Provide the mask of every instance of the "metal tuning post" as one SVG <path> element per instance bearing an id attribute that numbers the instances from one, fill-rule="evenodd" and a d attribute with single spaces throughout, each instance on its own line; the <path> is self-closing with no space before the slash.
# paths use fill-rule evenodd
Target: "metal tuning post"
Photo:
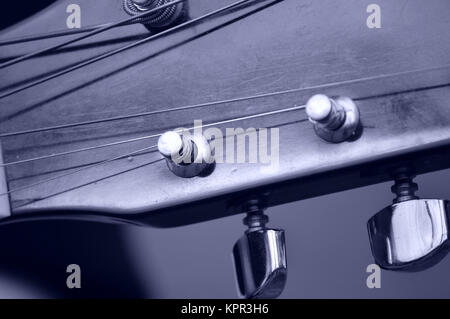
<path id="1" fill-rule="evenodd" d="M 147 17 L 140 18 L 136 21 L 143 24 L 149 29 L 169 27 L 176 24 L 184 20 L 187 15 L 188 8 L 187 0 L 149 14 Z M 125 12 L 132 16 L 138 15 L 161 6 L 166 5 L 175 0 L 123 0 L 123 5 Z"/>
<path id="2" fill-rule="evenodd" d="M 7 217 L 11 215 L 11 210 L 9 196 L 8 191 L 8 187 L 6 171 L 4 164 L 3 158 L 3 154 L 1 142 L 0 143 L 0 219 Z"/>
<path id="3" fill-rule="evenodd" d="M 415 194 L 418 188 L 416 184 L 412 181 L 413 177 L 411 170 L 407 168 L 400 168 L 395 171 L 393 175 L 395 183 L 390 190 L 397 195 L 393 204 L 385 208 L 371 218 L 367 225 L 372 252 L 376 263 L 381 267 L 389 270 L 418 271 L 431 267 L 440 261 L 448 253 L 449 209 L 448 201 L 440 199 L 419 199 Z"/>
<path id="4" fill-rule="evenodd" d="M 337 143 L 347 140 L 355 134 L 360 124 L 360 112 L 353 100 L 347 97 L 337 97 L 335 100 L 325 95 L 319 94 L 313 96 L 307 101 L 306 108 L 306 112 L 310 121 L 314 124 L 314 128 L 317 135 L 328 142 Z"/>
<path id="5" fill-rule="evenodd" d="M 257 200 L 250 200 L 246 206 L 247 216 L 244 220 L 244 224 L 248 226 L 248 230 L 245 233 L 235 244 L 233 250 L 233 256 L 239 292 L 242 297 L 249 298 L 276 298 L 282 293 L 287 279 L 287 265 L 284 230 L 270 229 L 265 226 L 268 221 L 268 217 L 264 213 Z"/>
<path id="6" fill-rule="evenodd" d="M 180 134 L 174 131 L 169 131 L 160 136 L 158 143 L 158 150 L 166 159 L 167 164 L 169 168 L 175 175 L 187 178 L 196 176 L 201 174 L 213 165 L 214 161 L 209 143 L 203 135 L 195 134 Z"/>

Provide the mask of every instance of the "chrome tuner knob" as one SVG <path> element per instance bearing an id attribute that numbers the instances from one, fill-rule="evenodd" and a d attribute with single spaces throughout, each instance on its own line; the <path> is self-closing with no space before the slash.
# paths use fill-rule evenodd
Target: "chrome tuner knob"
<path id="1" fill-rule="evenodd" d="M 367 225 L 372 252 L 376 263 L 382 268 L 390 270 L 417 271 L 431 267 L 441 260 L 447 254 L 449 245 L 448 237 L 449 227 L 449 201 L 438 199 L 419 199 L 414 193 L 417 189 L 417 184 L 413 183 L 410 171 L 402 168 L 395 173 L 395 183 L 392 190 L 397 196 L 393 204 L 385 208 L 371 218 Z"/>
<path id="2" fill-rule="evenodd" d="M 310 121 L 314 124 L 314 128 L 317 135 L 328 142 L 337 143 L 345 141 L 354 135 L 360 124 L 360 115 L 359 110 L 353 100 L 347 97 L 337 97 L 335 100 L 325 95 L 319 94 L 313 96 L 307 101 L 306 108 L 306 112 Z"/>
<path id="3" fill-rule="evenodd" d="M 149 28 L 161 28 L 170 26 L 184 19 L 187 14 L 187 0 L 154 12 L 145 17 L 139 18 L 136 21 L 145 25 Z M 126 13 L 127 13 L 131 16 L 139 15 L 145 12 L 167 4 L 175 0 L 123 0 L 123 7 Z"/>
<path id="4" fill-rule="evenodd" d="M 285 242 L 284 231 L 275 229 L 266 228 L 265 225 L 268 221 L 268 217 L 263 212 L 257 205 L 251 205 L 244 221 L 248 228 L 244 235 L 235 243 L 233 250 L 233 256 L 238 286 L 240 296 L 247 298 L 276 298 L 282 293 L 287 279 L 287 266 Z"/>
<path id="5" fill-rule="evenodd" d="M 212 155 L 210 145 L 204 136 L 200 134 L 183 134 L 173 131 L 168 131 L 161 135 L 158 141 L 158 150 L 166 159 L 167 164 L 169 168 L 175 175 L 188 178 L 196 176 L 202 173 L 214 163 L 214 159 Z"/>

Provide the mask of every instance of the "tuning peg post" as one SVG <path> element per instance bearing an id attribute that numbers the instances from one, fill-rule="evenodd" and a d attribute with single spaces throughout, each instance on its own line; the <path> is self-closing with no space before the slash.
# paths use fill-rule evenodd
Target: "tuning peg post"
<path id="1" fill-rule="evenodd" d="M 376 263 L 382 268 L 390 270 L 415 271 L 426 269 L 436 264 L 446 255 L 449 249 L 449 201 L 438 199 L 419 199 L 414 193 L 417 189 L 417 184 L 412 182 L 412 176 L 408 174 L 407 170 L 403 169 L 396 173 L 396 179 L 392 191 L 397 195 L 393 204 L 385 208 L 371 218 L 367 225 L 372 252 Z"/>

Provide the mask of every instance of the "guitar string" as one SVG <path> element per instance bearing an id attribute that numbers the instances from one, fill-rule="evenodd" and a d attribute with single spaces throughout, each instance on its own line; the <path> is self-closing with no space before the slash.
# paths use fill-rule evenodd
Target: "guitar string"
<path id="1" fill-rule="evenodd" d="M 140 14 L 120 21 L 112 24 L 108 24 L 100 28 L 98 28 L 88 33 L 75 38 L 52 46 L 23 55 L 12 59 L 0 64 L 0 69 L 5 68 L 26 60 L 42 55 L 42 54 L 50 52 L 68 45 L 107 31 L 114 28 L 128 24 L 131 22 L 136 21 L 136 19 L 143 18 L 156 12 L 164 9 L 171 6 L 176 5 L 187 0 L 175 0 Z"/>
<path id="2" fill-rule="evenodd" d="M 38 157 L 5 163 L 0 163 L 0 167 L 6 167 L 50 158 L 86 151 L 129 143 L 136 142 L 149 139 L 159 137 L 164 133 L 155 134 L 114 142 L 95 146 L 58 153 L 46 155 Z M 230 123 L 240 121 L 272 115 L 303 109 L 306 106 L 297 106 L 286 108 L 265 112 L 244 116 L 234 118 L 211 123 L 200 126 L 195 126 L 182 130 L 177 130 L 177 132 L 183 132 L 183 131 L 209 127 L 217 125 L 221 125 Z"/>
<path id="3" fill-rule="evenodd" d="M 232 9 L 253 0 L 240 0 L 219 9 L 210 12 L 199 17 L 195 18 L 163 31 L 117 49 L 112 50 L 105 53 L 89 59 L 85 61 L 59 71 L 42 78 L 23 85 L 2 94 L 0 94 L 0 99 L 13 95 L 27 89 L 43 83 L 58 77 L 99 61 L 132 48 L 133 48 L 161 37 L 165 35 L 181 29 L 221 13 Z"/>
<path id="4" fill-rule="evenodd" d="M 120 159 L 129 157 L 157 147 L 157 145 L 152 145 L 152 146 L 137 150 L 130 153 L 127 153 L 86 166 L 74 171 L 66 173 L 56 176 L 31 184 L 16 188 L 0 194 L 0 196 L 7 195 L 17 191 L 26 189 L 59 179 L 64 177 L 70 175 L 95 167 Z M 300 105 L 267 112 L 260 113 L 251 115 L 224 120 L 206 124 L 178 130 L 174 131 L 181 133 L 185 131 L 189 131 L 199 129 L 226 124 L 234 122 L 275 115 L 283 113 L 297 111 L 305 108 L 307 105 Z M 141 139 L 161 136 L 163 133 L 153 135 L 141 138 Z"/>
<path id="5" fill-rule="evenodd" d="M 450 67 L 450 65 L 444 65 L 444 66 L 420 69 L 389 74 L 375 76 L 322 84 L 314 86 L 300 88 L 261 94 L 250 96 L 231 99 L 184 106 L 135 114 L 119 117 L 115 117 L 104 119 L 54 126 L 22 131 L 0 134 L 0 138 L 10 137 L 23 134 L 27 134 L 84 125 L 131 118 L 189 109 L 196 108 L 200 108 L 228 103 L 232 103 L 249 100 L 286 94 L 294 93 L 307 90 L 321 89 L 333 87 L 341 85 L 346 85 L 382 79 L 392 78 L 398 76 L 414 74 L 436 70 L 440 70 Z M 0 167 L 10 166 L 66 155 L 82 152 L 129 143 L 160 136 L 160 133 L 146 136 L 124 140 L 103 144 L 57 153 L 21 160 L 0 164 Z"/>
<path id="6" fill-rule="evenodd" d="M 142 164 L 135 166 L 127 168 L 128 169 L 121 170 L 115 173 L 109 173 L 84 183 L 76 183 L 72 184 L 69 188 L 65 188 L 55 192 L 41 196 L 32 198 L 28 198 L 20 201 L 20 203 L 15 204 L 10 207 L 13 211 L 30 205 L 62 194 L 71 192 L 80 189 L 89 185 L 96 184 L 104 180 L 117 176 L 125 174 L 161 161 L 164 159 L 160 158 L 155 160 L 147 161 Z M 147 153 L 143 153 L 143 155 Z"/>
<path id="7" fill-rule="evenodd" d="M 11 38 L 3 40 L 0 40 L 0 46 L 5 46 L 22 43 L 48 39 L 58 37 L 64 37 L 82 33 L 90 32 L 94 30 L 108 26 L 115 23 L 105 23 L 103 24 L 93 25 L 85 27 L 67 30 L 56 31 L 45 33 L 19 37 Z M 141 23 L 136 21 L 128 24 Z"/>
<path id="8" fill-rule="evenodd" d="M 4 196 L 19 191 L 27 189 L 47 183 L 53 181 L 75 174 L 86 170 L 106 164 L 110 162 L 129 157 L 139 155 L 139 154 L 157 147 L 157 145 L 153 145 L 148 147 L 147 147 L 131 152 L 110 158 L 96 163 L 90 164 L 79 169 L 62 174 L 34 183 L 13 189 L 3 193 L 0 193 L 0 196 Z"/>

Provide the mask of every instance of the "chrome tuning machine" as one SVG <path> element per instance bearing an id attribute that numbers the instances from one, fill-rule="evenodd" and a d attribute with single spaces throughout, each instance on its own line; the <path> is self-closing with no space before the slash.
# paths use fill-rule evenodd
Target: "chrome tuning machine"
<path id="1" fill-rule="evenodd" d="M 244 223 L 248 228 L 244 235 L 235 243 L 233 250 L 233 256 L 239 292 L 242 297 L 255 299 L 256 298 L 276 298 L 282 293 L 287 279 L 287 264 L 284 230 L 266 228 L 268 218 L 259 204 L 259 200 L 250 200 L 246 206 L 247 215 L 244 219 Z"/>
<path id="2" fill-rule="evenodd" d="M 413 182 L 413 175 L 411 170 L 407 168 L 400 168 L 395 171 L 393 175 L 395 183 L 390 190 L 397 195 L 393 204 L 385 208 L 371 218 L 367 225 L 372 252 L 376 263 L 381 267 L 388 270 L 417 271 L 431 267 L 441 260 L 447 254 L 449 247 L 449 202 L 441 199 L 419 199 L 415 194 L 418 188 L 417 184 Z"/>

